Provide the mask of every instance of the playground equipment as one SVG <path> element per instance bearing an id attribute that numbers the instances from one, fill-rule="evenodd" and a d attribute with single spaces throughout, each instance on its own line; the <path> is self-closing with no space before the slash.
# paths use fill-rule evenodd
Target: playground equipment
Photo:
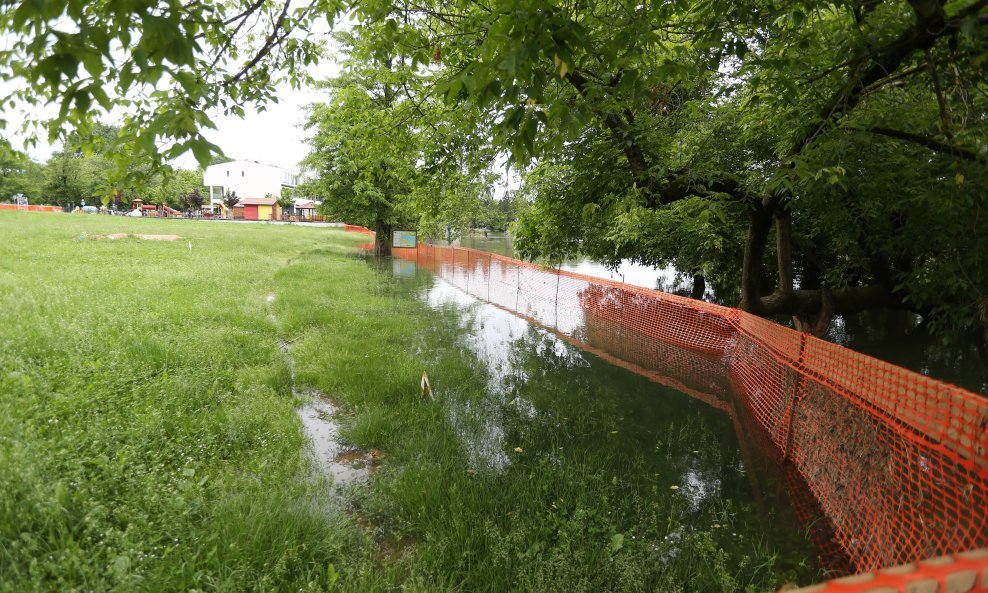
<path id="1" fill-rule="evenodd" d="M 160 211 L 164 217 L 183 217 L 183 213 L 170 207 L 166 204 L 162 204 L 160 207 Z"/>
<path id="2" fill-rule="evenodd" d="M 988 547 L 988 398 L 810 336 L 736 309 L 584 275 L 539 266 L 477 250 L 420 244 L 414 249 L 394 249 L 395 257 L 411 260 L 472 295 L 517 314 L 576 345 L 659 382 L 670 385 L 730 414 L 738 426 L 747 418 L 756 429 L 738 435 L 757 449 L 784 462 L 786 487 L 796 493 L 795 510 L 810 524 L 822 514 L 824 525 L 813 526 L 821 555 L 845 560 L 843 572 L 867 573 L 905 564 L 910 569 L 893 576 L 821 585 L 819 590 L 870 591 L 973 591 L 988 590 L 988 553 L 977 552 L 945 560 L 919 561 Z M 950 575 L 976 575 L 969 588 L 948 588 L 966 584 Z M 344 229 L 374 236 L 367 228 L 347 225 Z M 939 583 L 940 589 L 915 588 L 923 581 Z"/>
<path id="3" fill-rule="evenodd" d="M 145 204 L 143 200 L 138 198 L 133 198 L 130 203 L 131 211 L 138 210 L 142 212 L 143 216 L 147 217 L 166 218 L 179 218 L 185 216 L 182 212 L 174 209 L 165 204 Z"/>

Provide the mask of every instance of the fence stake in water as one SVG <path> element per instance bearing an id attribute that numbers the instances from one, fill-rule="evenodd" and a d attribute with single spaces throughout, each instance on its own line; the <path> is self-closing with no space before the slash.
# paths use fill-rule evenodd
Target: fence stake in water
<path id="1" fill-rule="evenodd" d="M 561 263 L 556 267 L 556 287 L 554 300 L 555 312 L 555 327 L 558 328 L 559 326 L 558 313 L 559 287 L 560 277 Z"/>
<path id="2" fill-rule="evenodd" d="M 514 309 L 515 312 L 519 312 L 519 307 L 518 309 L 520 294 L 520 272 L 521 268 L 516 265 L 516 301 Z"/>
<path id="3" fill-rule="evenodd" d="M 432 391 L 426 371 L 423 370 L 422 374 L 421 383 L 421 388 L 420 399 L 424 399 L 427 390 L 431 400 L 436 401 Z"/>
<path id="4" fill-rule="evenodd" d="M 805 332 L 801 332 L 800 337 L 800 344 L 796 363 L 796 367 L 799 372 L 795 388 L 788 411 L 788 423 L 784 439 L 780 438 L 779 442 L 784 443 L 783 454 L 783 460 L 790 460 L 793 446 L 793 434 L 795 421 L 796 409 L 805 393 L 807 377 L 803 370 L 803 362 L 807 341 Z"/>

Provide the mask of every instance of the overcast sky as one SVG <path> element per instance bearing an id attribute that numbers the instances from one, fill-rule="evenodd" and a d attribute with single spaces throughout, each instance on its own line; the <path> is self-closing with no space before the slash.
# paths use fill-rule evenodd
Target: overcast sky
<path id="1" fill-rule="evenodd" d="M 252 160 L 296 170 L 298 162 L 309 152 L 305 140 L 306 132 L 302 127 L 305 117 L 305 107 L 309 104 L 324 98 L 312 88 L 296 90 L 286 85 L 278 94 L 283 99 L 277 104 L 268 105 L 266 110 L 259 113 L 254 109 L 247 109 L 244 118 L 232 116 L 214 118 L 218 130 L 206 130 L 205 134 L 208 139 L 219 146 L 229 158 Z M 34 160 L 43 162 L 49 158 L 54 148 L 39 138 L 38 146 L 27 151 Z M 199 166 L 190 152 L 174 162 L 176 166 L 192 169 Z"/>
<path id="2" fill-rule="evenodd" d="M 235 159 L 247 159 L 295 170 L 299 161 L 307 155 L 308 148 L 304 141 L 307 133 L 301 128 L 305 118 L 305 107 L 311 103 L 325 99 L 324 94 L 310 87 L 296 90 L 285 84 L 278 91 L 279 103 L 267 105 L 265 111 L 259 113 L 256 109 L 247 108 L 244 117 L 213 117 L 218 130 L 205 130 L 206 137 L 221 148 L 228 157 Z M 310 74 L 317 80 L 323 80 L 338 74 L 340 69 L 334 54 L 334 44 L 330 43 L 321 62 L 310 69 Z M 40 133 L 37 147 L 27 149 L 28 154 L 35 160 L 44 162 L 49 158 L 54 148 L 43 140 L 45 133 Z M 199 165 L 190 152 L 173 163 L 180 167 L 194 169 Z M 9 121 L 15 122 L 24 118 L 38 117 L 39 112 L 7 113 Z M 311 35 L 329 37 L 329 28 L 326 23 L 318 23 Z M 4 133 L 20 149 L 22 138 L 20 134 L 8 130 Z M 0 38 L 0 47 L 7 49 L 9 44 L 18 42 L 14 39 Z M 9 92 L 11 85 L 4 84 L 2 88 L 4 93 Z M 55 110 L 54 105 L 40 110 L 40 112 Z M 345 20 L 337 27 L 347 27 Z"/>
<path id="3" fill-rule="evenodd" d="M 229 158 L 252 160 L 296 170 L 298 162 L 308 154 L 308 147 L 305 143 L 306 132 L 302 127 L 305 117 L 305 109 L 308 104 L 325 99 L 325 95 L 311 88 L 295 90 L 286 84 L 277 95 L 282 98 L 278 104 L 268 105 L 266 110 L 259 113 L 253 109 L 248 109 L 243 119 L 233 116 L 215 118 L 217 130 L 206 130 L 205 134 L 208 139 L 219 146 Z M 325 79 L 338 72 L 338 65 L 328 58 L 313 71 L 317 79 Z M 191 154 L 187 154 L 175 164 L 185 168 L 194 168 L 198 165 Z"/>
<path id="4" fill-rule="evenodd" d="M 306 105 L 326 99 L 325 92 L 318 92 L 314 88 L 292 89 L 286 82 L 278 91 L 279 103 L 267 105 L 265 111 L 259 113 L 256 109 L 247 109 L 244 118 L 233 116 L 213 118 L 218 130 L 206 130 L 205 134 L 208 140 L 218 145 L 229 158 L 242 159 L 280 166 L 289 169 L 297 169 L 298 162 L 307 155 L 306 132 L 302 127 L 306 114 Z M 320 62 L 310 68 L 309 73 L 315 80 L 325 80 L 339 74 L 341 68 L 335 56 L 336 44 L 330 41 Z M 318 22 L 312 35 L 328 39 L 330 34 L 328 24 Z M 196 168 L 198 164 L 190 153 L 175 163 L 185 168 Z M 337 28 L 347 28 L 347 22 L 338 23 Z"/>

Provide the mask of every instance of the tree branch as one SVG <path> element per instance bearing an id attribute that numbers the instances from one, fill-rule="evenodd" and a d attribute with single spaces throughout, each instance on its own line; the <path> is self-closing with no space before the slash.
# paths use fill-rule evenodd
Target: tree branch
<path id="1" fill-rule="evenodd" d="M 638 186 L 644 189 L 646 193 L 646 206 L 655 206 L 656 198 L 652 189 L 652 181 L 648 175 L 648 164 L 643 151 L 633 134 L 633 130 L 627 121 L 620 115 L 612 111 L 601 112 L 595 109 L 605 125 L 623 147 L 623 151 L 628 161 L 629 169 Z M 590 91 L 587 78 L 581 70 L 572 70 L 565 75 L 565 79 L 586 99 Z"/>
<path id="2" fill-rule="evenodd" d="M 851 315 L 872 309 L 884 307 L 893 308 L 903 308 L 901 296 L 884 285 L 867 285 L 830 290 L 822 289 L 801 289 L 790 292 L 778 291 L 760 299 L 760 313 L 764 315 L 783 314 L 806 318 L 818 313 L 825 307 L 825 296 L 829 298 L 828 308 L 832 307 L 831 313 L 837 315 Z"/>
<path id="3" fill-rule="evenodd" d="M 947 109 L 941 86 L 940 79 L 932 52 L 929 48 L 926 48 L 925 55 L 928 69 L 933 85 L 938 105 L 941 121 L 941 133 L 950 138 L 951 134 Z"/>
<path id="4" fill-rule="evenodd" d="M 245 77 L 253 67 L 272 51 L 275 46 L 283 37 L 281 30 L 285 23 L 292 0 L 286 0 L 283 8 L 276 21 L 272 30 L 262 46 L 251 60 L 234 76 L 224 82 L 223 86 L 227 87 L 237 83 Z"/>
<path id="5" fill-rule="evenodd" d="M 970 161 L 983 163 L 988 162 L 988 156 L 979 154 L 972 150 L 940 141 L 935 138 L 882 127 L 875 127 L 863 128 L 847 126 L 843 129 L 854 132 L 869 133 L 884 136 L 916 144 L 934 151 Z"/>
<path id="6" fill-rule="evenodd" d="M 866 90 L 872 85 L 895 73 L 909 57 L 916 52 L 928 49 L 939 39 L 958 31 L 968 16 L 976 15 L 984 6 L 988 6 L 988 0 L 980 0 L 967 7 L 948 21 L 938 0 L 909 0 L 917 15 L 916 22 L 891 43 L 872 53 L 870 65 L 861 69 L 854 69 L 847 74 L 844 84 L 831 97 L 820 111 L 816 122 L 808 126 L 788 152 L 787 156 L 792 157 L 800 153 L 820 135 L 857 106 Z M 977 15 L 980 22 L 988 15 Z"/>
<path id="7" fill-rule="evenodd" d="M 214 69 L 219 61 L 236 39 L 240 32 L 251 15 L 262 6 L 265 0 L 258 0 L 245 11 L 238 14 L 224 21 L 222 25 L 227 26 L 240 19 L 240 21 L 234 30 L 224 42 L 222 46 L 217 52 L 213 60 L 210 65 L 210 70 Z"/>

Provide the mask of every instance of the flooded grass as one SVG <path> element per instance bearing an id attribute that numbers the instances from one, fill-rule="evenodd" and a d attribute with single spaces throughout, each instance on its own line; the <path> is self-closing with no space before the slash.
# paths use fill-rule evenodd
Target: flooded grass
<path id="1" fill-rule="evenodd" d="M 730 418 L 720 411 L 589 356 L 504 311 L 480 303 L 428 275 L 411 273 L 405 261 L 373 272 L 364 260 L 317 252 L 280 272 L 278 314 L 294 344 L 299 381 L 322 391 L 348 410 L 340 430 L 344 440 L 364 450 L 378 449 L 387 453 L 367 488 L 350 491 L 350 504 L 374 527 L 379 541 L 411 542 L 398 561 L 405 583 L 420 583 L 428 590 L 506 591 L 611 590 L 727 591 L 770 590 L 789 582 L 809 583 L 820 576 L 800 527 L 767 484 L 756 501 L 751 481 L 768 479 L 744 463 Z M 421 400 L 418 378 L 427 370 L 437 401 Z M 347 283 L 324 281 L 344 267 Z"/>
<path id="2" fill-rule="evenodd" d="M 374 546 L 344 514 L 325 514 L 325 485 L 299 478 L 310 471 L 300 452 L 305 444 L 288 384 L 288 372 L 266 313 L 274 274 L 288 258 L 332 240 L 344 249 L 352 240 L 330 231 L 99 217 L 0 212 L 0 450 L 0 591 L 218 591 L 327 590 L 336 573 L 354 589 L 373 590 L 386 580 L 387 572 L 370 570 Z M 182 234 L 183 241 L 88 241 L 79 236 L 116 233 Z"/>
<path id="3" fill-rule="evenodd" d="M 211 591 L 769 591 L 791 581 L 806 585 L 819 576 L 799 530 L 772 486 L 773 475 L 750 460 L 724 413 L 589 356 L 503 312 L 496 313 L 415 269 L 403 280 L 352 255 L 357 238 L 328 230 L 0 212 L 0 303 L 5 316 L 0 339 L 0 591 L 52 590 Z M 113 233 L 182 235 L 178 242 L 88 241 L 78 237 Z M 421 372 L 427 371 L 437 400 L 420 397 Z M 359 479 L 336 473 L 335 463 L 357 472 Z"/>

